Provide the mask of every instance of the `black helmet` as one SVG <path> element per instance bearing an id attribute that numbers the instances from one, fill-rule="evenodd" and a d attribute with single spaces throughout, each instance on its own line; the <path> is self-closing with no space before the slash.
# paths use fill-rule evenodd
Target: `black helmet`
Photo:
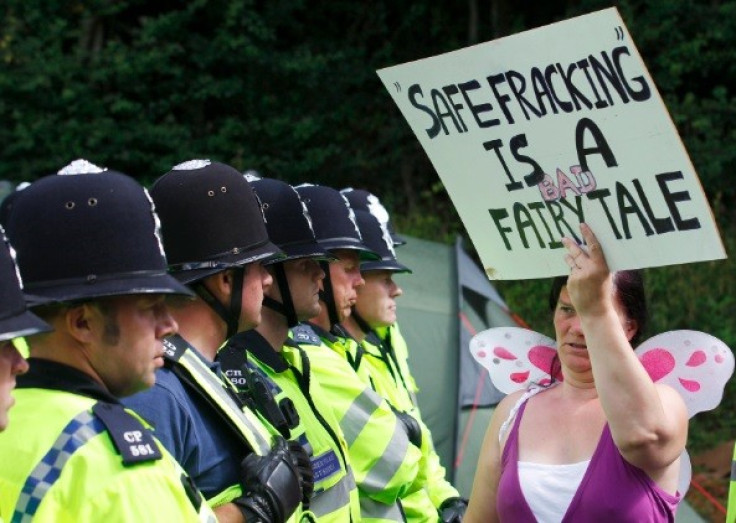
<path id="1" fill-rule="evenodd" d="M 290 327 L 296 326 L 298 319 L 282 261 L 308 257 L 323 260 L 335 259 L 317 243 L 309 213 L 299 194 L 291 185 L 279 180 L 264 178 L 256 178 L 251 171 L 246 173 L 246 178 L 250 181 L 261 204 L 269 236 L 287 256 L 282 260 L 278 260 L 273 265 L 274 278 L 281 292 L 281 303 L 265 295 L 263 305 L 285 316 Z"/>
<path id="2" fill-rule="evenodd" d="M 288 183 L 270 178 L 256 178 L 246 173 L 246 177 L 250 182 L 260 203 L 269 237 L 284 253 L 287 257 L 274 261 L 278 262 L 305 257 L 332 259 L 334 258 L 317 242 L 310 215 L 298 192 Z"/>
<path id="3" fill-rule="evenodd" d="M 42 332 L 50 331 L 51 327 L 26 309 L 26 304 L 22 290 L 22 283 L 15 259 L 15 253 L 5 237 L 4 231 L 0 228 L 0 266 L 0 308 L 0 341 L 4 341 L 21 336 L 26 336 Z"/>
<path id="4" fill-rule="evenodd" d="M 373 214 L 369 212 L 361 210 L 355 210 L 356 221 L 362 235 L 363 241 L 370 249 L 380 255 L 381 259 L 377 261 L 366 261 L 361 263 L 361 271 L 386 270 L 397 272 L 412 273 L 410 269 L 397 261 L 392 238 L 388 230 L 386 222 L 380 222 L 378 218 Z"/>
<path id="5" fill-rule="evenodd" d="M 353 211 L 344 196 L 338 191 L 330 187 L 310 184 L 303 184 L 296 187 L 297 191 L 306 205 L 310 215 L 317 240 L 322 247 L 327 250 L 347 249 L 352 250 L 357 250 L 362 260 L 378 260 L 380 257 L 369 249 L 363 242 L 355 220 Z"/>
<path id="6" fill-rule="evenodd" d="M 381 223 L 385 223 L 393 241 L 394 246 L 401 246 L 407 243 L 405 239 L 397 234 L 390 219 L 390 215 L 381 202 L 379 198 L 367 190 L 361 189 L 345 188 L 340 191 L 348 200 L 351 207 L 355 210 L 362 210 L 367 211 L 374 215 Z"/>
<path id="7" fill-rule="evenodd" d="M 164 243 L 171 270 L 175 277 L 184 283 L 191 283 L 229 268 L 240 267 L 256 261 L 280 256 L 281 252 L 269 239 L 261 211 L 251 186 L 241 173 L 229 165 L 207 160 L 191 160 L 178 165 L 158 179 L 151 188 L 151 194 L 161 220 Z"/>
<path id="8" fill-rule="evenodd" d="M 84 160 L 76 160 L 55 174 L 41 178 L 16 195 L 7 225 L 7 235 L 17 252 L 18 264 L 28 292 L 39 297 L 39 303 L 80 300 L 109 296 L 146 293 L 192 294 L 169 275 L 159 231 L 159 223 L 148 193 L 137 181 L 121 173 L 100 168 Z"/>
<path id="9" fill-rule="evenodd" d="M 207 160 L 191 160 L 178 165 L 158 179 L 151 188 L 151 194 L 161 217 L 164 240 L 172 272 L 177 279 L 192 286 L 195 291 L 227 324 L 227 339 L 238 332 L 242 303 L 242 292 L 232 292 L 229 304 L 222 304 L 201 281 L 205 278 L 228 269 L 242 269 L 234 271 L 233 289 L 241 289 L 244 276 L 244 267 L 251 263 L 270 259 L 283 254 L 269 239 L 260 208 L 252 187 L 239 171 L 228 165 Z"/>

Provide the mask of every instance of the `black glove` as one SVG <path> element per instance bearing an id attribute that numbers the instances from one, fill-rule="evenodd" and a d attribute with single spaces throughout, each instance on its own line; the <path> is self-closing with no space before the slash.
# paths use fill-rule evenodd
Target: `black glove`
<path id="1" fill-rule="evenodd" d="M 258 456 L 254 453 L 249 454 L 241 463 L 241 481 L 244 495 L 232 501 L 240 508 L 247 522 L 270 523 L 284 523 L 299 506 L 302 496 L 299 473 L 295 465 L 290 451 L 285 440 L 279 436 L 275 436 L 271 451 L 265 456 Z"/>
<path id="2" fill-rule="evenodd" d="M 414 444 L 417 448 L 421 448 L 422 440 L 422 430 L 420 425 L 414 417 L 408 413 L 399 411 L 392 406 L 392 409 L 397 417 L 403 424 L 406 430 L 408 438 L 412 444 Z"/>
<path id="3" fill-rule="evenodd" d="M 288 445 L 293 465 L 299 472 L 301 482 L 302 500 L 302 505 L 305 510 L 309 508 L 311 498 L 314 488 L 314 475 L 311 461 L 304 447 L 297 441 L 289 440 Z"/>
<path id="4" fill-rule="evenodd" d="M 440 519 L 441 523 L 461 523 L 463 519 L 468 503 L 466 499 L 458 497 L 454 497 L 444 500 L 439 509 Z"/>

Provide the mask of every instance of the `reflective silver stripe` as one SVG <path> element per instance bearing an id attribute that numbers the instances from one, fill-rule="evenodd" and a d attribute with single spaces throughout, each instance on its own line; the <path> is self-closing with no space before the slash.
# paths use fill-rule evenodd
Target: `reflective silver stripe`
<path id="1" fill-rule="evenodd" d="M 383 491 L 402 465 L 406 457 L 409 442 L 404 429 L 397 420 L 392 437 L 380 458 L 366 475 L 360 486 L 361 490 L 371 493 Z"/>
<path id="2" fill-rule="evenodd" d="M 373 391 L 366 387 L 360 395 L 355 398 L 340 421 L 340 425 L 343 431 L 345 439 L 349 447 L 357 440 L 360 434 L 381 402 L 381 398 Z"/>
<path id="3" fill-rule="evenodd" d="M 85 410 L 73 418 L 65 427 L 52 446 L 30 473 L 20 493 L 12 519 L 12 523 L 31 522 L 43 498 L 60 476 L 63 468 L 74 453 L 91 439 L 105 431 L 105 427 L 100 420 L 91 413 Z"/>
<path id="4" fill-rule="evenodd" d="M 240 428 L 242 433 L 251 444 L 255 452 L 260 455 L 266 455 L 270 450 L 270 443 L 263 434 L 265 430 L 255 425 L 253 421 L 239 407 L 224 389 L 225 385 L 215 373 L 203 363 L 198 356 L 188 349 L 184 353 L 178 362 L 192 375 L 198 384 L 204 388 L 208 394 L 220 407 L 225 414 Z M 227 376 L 222 376 L 222 380 L 227 380 Z"/>
<path id="5" fill-rule="evenodd" d="M 318 517 L 323 517 L 339 510 L 345 507 L 349 516 L 350 510 L 350 492 L 356 488 L 355 481 L 351 470 L 347 475 L 343 476 L 340 481 L 328 489 L 315 494 L 311 499 L 310 508 Z"/>
<path id="6" fill-rule="evenodd" d="M 389 505 L 381 503 L 366 497 L 361 496 L 360 500 L 361 514 L 363 520 L 377 519 L 390 521 L 401 522 L 405 521 L 401 511 L 396 503 Z"/>

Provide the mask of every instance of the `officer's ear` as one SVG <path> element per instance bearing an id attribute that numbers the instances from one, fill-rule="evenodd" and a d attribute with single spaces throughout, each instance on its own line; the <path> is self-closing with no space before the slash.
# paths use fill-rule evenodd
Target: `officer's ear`
<path id="1" fill-rule="evenodd" d="M 69 334 L 78 341 L 84 343 L 88 343 L 92 341 L 93 335 L 93 328 L 94 314 L 99 312 L 88 302 L 69 306 L 64 312 L 64 323 Z"/>
<path id="2" fill-rule="evenodd" d="M 243 292 L 243 279 L 251 268 L 250 264 L 241 268 L 229 269 L 212 276 L 216 291 L 215 293 L 209 285 L 211 291 L 224 303 L 229 303 L 231 296 L 234 292 Z M 243 278 L 236 277 L 237 271 L 242 271 Z M 233 288 L 238 285 L 237 289 Z"/>
<path id="3" fill-rule="evenodd" d="M 209 276 L 202 281 L 202 283 L 209 292 L 221 303 L 227 303 L 229 300 L 232 284 L 232 274 L 230 270 L 225 270 Z"/>

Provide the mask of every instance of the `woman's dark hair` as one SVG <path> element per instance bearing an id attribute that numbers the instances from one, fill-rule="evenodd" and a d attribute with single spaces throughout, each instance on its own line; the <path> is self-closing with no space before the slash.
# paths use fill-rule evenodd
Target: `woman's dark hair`
<path id="1" fill-rule="evenodd" d="M 636 322 L 637 330 L 631 340 L 632 346 L 636 346 L 645 330 L 648 316 L 642 271 L 638 270 L 615 271 L 613 278 L 615 292 L 622 305 L 628 319 Z M 554 279 L 549 297 L 550 310 L 555 311 L 562 288 L 567 284 L 567 276 L 561 276 Z"/>

